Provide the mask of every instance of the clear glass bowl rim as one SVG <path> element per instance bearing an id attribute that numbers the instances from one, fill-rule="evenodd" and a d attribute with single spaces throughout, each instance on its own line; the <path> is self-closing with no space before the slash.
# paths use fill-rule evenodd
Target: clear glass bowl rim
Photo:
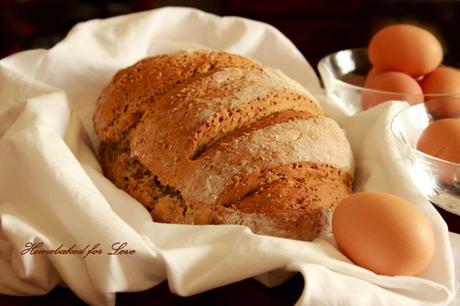
<path id="1" fill-rule="evenodd" d="M 396 127 L 398 119 L 406 112 L 409 112 L 415 108 L 425 106 L 421 103 L 419 104 L 413 105 L 404 109 L 400 111 L 391 119 L 390 124 L 391 133 L 395 137 L 399 144 L 400 144 L 407 148 L 419 158 L 420 157 L 427 160 L 431 163 L 432 162 L 458 167 L 460 170 L 460 164 L 442 159 L 434 156 L 430 155 L 418 150 L 412 146 L 402 140 L 400 136 L 396 134 Z"/>

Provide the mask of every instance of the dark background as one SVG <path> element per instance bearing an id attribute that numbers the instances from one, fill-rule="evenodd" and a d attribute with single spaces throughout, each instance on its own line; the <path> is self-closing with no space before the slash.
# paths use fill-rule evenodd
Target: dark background
<path id="1" fill-rule="evenodd" d="M 237 15 L 266 22 L 275 26 L 291 39 L 313 66 L 324 55 L 342 49 L 366 46 L 373 33 L 384 25 L 397 22 L 407 22 L 421 25 L 431 30 L 441 39 L 449 62 L 457 61 L 460 57 L 460 1 L 456 0 L 329 0 L 267 0 L 263 1 L 233 0 L 150 0 L 113 1 L 103 0 L 92 1 L 74 0 L 0 0 L 0 58 L 25 49 L 50 47 L 63 38 L 70 28 L 77 22 L 95 18 L 102 18 L 165 6 L 191 6 L 220 15 Z"/>

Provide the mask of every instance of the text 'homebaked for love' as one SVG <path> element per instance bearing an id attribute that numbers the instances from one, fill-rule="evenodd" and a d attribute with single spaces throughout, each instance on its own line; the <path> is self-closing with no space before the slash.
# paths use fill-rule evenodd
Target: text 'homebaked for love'
<path id="1" fill-rule="evenodd" d="M 58 248 L 50 249 L 44 248 L 44 243 L 39 241 L 33 242 L 28 242 L 24 244 L 24 248 L 20 254 L 23 255 L 81 255 L 85 258 L 90 255 L 134 255 L 136 251 L 128 248 L 127 242 L 114 242 L 108 251 L 104 249 L 101 243 L 87 244 L 83 247 L 79 247 L 74 244 L 70 247 L 66 247 L 61 244 Z"/>

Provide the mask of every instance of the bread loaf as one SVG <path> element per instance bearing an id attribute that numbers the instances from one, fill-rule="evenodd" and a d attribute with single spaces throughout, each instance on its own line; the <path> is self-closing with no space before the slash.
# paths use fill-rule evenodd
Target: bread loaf
<path id="1" fill-rule="evenodd" d="M 239 224 L 247 226 L 257 233 L 310 241 L 328 230 L 331 213 L 340 200 L 350 194 L 353 171 L 353 155 L 344 133 L 333 120 L 325 116 L 321 108 L 303 87 L 280 72 L 243 57 L 219 51 L 195 51 L 147 58 L 117 73 L 99 97 L 93 120 L 96 132 L 100 139 L 99 157 L 105 175 L 119 187 L 141 202 L 150 211 L 154 221 L 162 222 L 196 224 Z"/>

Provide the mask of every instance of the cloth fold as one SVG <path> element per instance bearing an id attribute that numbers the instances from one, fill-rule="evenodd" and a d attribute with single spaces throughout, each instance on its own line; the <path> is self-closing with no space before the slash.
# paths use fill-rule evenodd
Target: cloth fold
<path id="1" fill-rule="evenodd" d="M 393 115 L 408 104 L 391 102 L 351 117 L 345 116 L 334 110 L 334 105 L 323 96 L 319 81 L 312 68 L 290 41 L 274 28 L 266 24 L 237 17 L 219 17 L 189 8 L 165 8 L 104 20 L 93 20 L 75 26 L 65 39 L 49 50 L 30 50 L 0 60 L 0 293 L 15 295 L 44 294 L 62 282 L 90 305 L 115 305 L 115 292 L 145 290 L 167 279 L 172 292 L 187 296 L 254 276 L 268 286 L 278 285 L 295 272 L 301 272 L 305 280 L 305 287 L 297 305 L 444 305 L 452 299 L 455 291 L 453 258 L 446 225 L 434 208 L 422 196 L 411 182 L 397 153 L 387 124 Z M 416 204 L 432 223 L 437 242 L 435 255 L 428 268 L 416 277 L 390 277 L 377 275 L 353 264 L 338 251 L 331 236 L 307 242 L 257 235 L 245 227 L 233 225 L 199 226 L 154 223 L 143 206 L 105 178 L 98 163 L 96 152 L 99 144 L 92 125 L 92 116 L 99 93 L 117 71 L 147 56 L 197 48 L 220 49 L 246 56 L 283 71 L 320 99 L 323 107 L 331 113 L 347 132 L 357 160 L 356 190 L 386 191 L 401 196 Z"/>

